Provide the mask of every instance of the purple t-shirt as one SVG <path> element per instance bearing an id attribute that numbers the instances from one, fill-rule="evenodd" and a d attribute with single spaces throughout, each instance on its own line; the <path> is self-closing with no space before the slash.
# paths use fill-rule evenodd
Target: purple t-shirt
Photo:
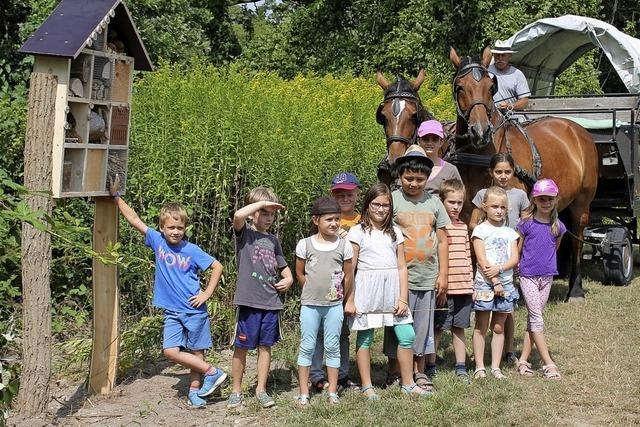
<path id="1" fill-rule="evenodd" d="M 533 218 L 526 220 L 520 220 L 516 228 L 518 232 L 523 238 L 523 247 L 519 265 L 520 275 L 524 277 L 547 276 L 557 275 L 556 242 L 561 239 L 566 230 L 565 226 L 559 219 L 559 234 L 557 237 L 552 234 L 551 223 L 543 223 Z"/>

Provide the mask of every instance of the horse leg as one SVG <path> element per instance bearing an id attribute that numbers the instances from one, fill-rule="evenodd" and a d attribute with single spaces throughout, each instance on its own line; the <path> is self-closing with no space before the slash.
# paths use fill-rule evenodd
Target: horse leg
<path id="1" fill-rule="evenodd" d="M 391 188 L 393 180 L 392 167 L 389 161 L 387 156 L 378 164 L 377 176 L 379 181 L 384 183 Z"/>
<path id="2" fill-rule="evenodd" d="M 573 240 L 572 245 L 572 261 L 571 272 L 569 280 L 569 288 L 566 301 L 571 302 L 582 302 L 585 298 L 584 289 L 582 288 L 581 265 L 582 252 L 584 232 L 584 228 L 588 225 L 589 219 L 589 204 L 580 203 L 577 199 L 569 208 L 571 213 L 572 231 L 575 236 L 572 236 Z"/>

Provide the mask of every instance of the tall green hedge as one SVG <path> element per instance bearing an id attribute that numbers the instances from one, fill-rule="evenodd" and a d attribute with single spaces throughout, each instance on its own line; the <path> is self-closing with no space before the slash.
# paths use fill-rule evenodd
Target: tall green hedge
<path id="1" fill-rule="evenodd" d="M 179 67 L 167 66 L 145 76 L 135 85 L 133 118 L 126 198 L 147 224 L 156 225 L 160 205 L 171 200 L 181 201 L 191 216 L 190 240 L 216 255 L 226 268 L 225 283 L 210 307 L 214 315 L 218 315 L 217 332 L 225 336 L 231 323 L 230 301 L 235 281 L 235 262 L 230 219 L 248 190 L 260 184 L 273 187 L 287 209 L 280 216 L 274 231 L 279 235 L 291 266 L 295 243 L 309 232 L 309 208 L 314 198 L 327 193 L 331 177 L 342 170 L 356 172 L 366 187 L 375 181 L 377 165 L 386 152 L 382 129 L 375 121 L 375 111 L 382 97 L 382 91 L 372 76 L 368 79 L 349 76 L 298 76 L 291 80 L 284 80 L 274 74 L 247 75 L 232 68 L 218 69 L 204 65 L 186 70 Z M 123 223 L 122 236 L 125 264 L 122 269 L 123 299 L 126 313 L 139 313 L 147 308 L 153 278 L 150 253 L 142 244 L 142 238 Z M 451 118 L 453 110 L 449 85 L 426 81 L 421 95 L 427 107 L 440 117 Z M 295 290 L 287 309 L 295 312 Z"/>

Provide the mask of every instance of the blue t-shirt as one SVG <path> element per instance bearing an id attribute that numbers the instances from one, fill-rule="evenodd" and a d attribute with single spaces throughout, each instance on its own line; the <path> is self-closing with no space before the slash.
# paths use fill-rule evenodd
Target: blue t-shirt
<path id="1" fill-rule="evenodd" d="M 207 269 L 214 263 L 215 258 L 205 252 L 196 245 L 183 240 L 177 245 L 170 245 L 161 233 L 154 229 L 148 228 L 145 237 L 145 245 L 153 249 L 155 256 L 155 278 L 153 296 L 153 305 L 163 309 L 184 313 L 194 313 L 206 311 L 206 304 L 202 304 L 199 308 L 195 308 L 190 305 L 188 300 L 200 291 L 200 283 L 198 273 Z"/>

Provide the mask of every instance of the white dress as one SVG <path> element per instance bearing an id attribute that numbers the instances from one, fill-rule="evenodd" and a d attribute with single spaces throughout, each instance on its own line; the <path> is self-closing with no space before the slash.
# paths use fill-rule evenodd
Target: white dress
<path id="1" fill-rule="evenodd" d="M 365 330 L 401 324 L 409 324 L 413 322 L 410 312 L 406 317 L 393 316 L 393 311 L 399 297 L 399 275 L 397 261 L 397 246 L 405 240 L 399 227 L 394 226 L 396 241 L 392 242 L 391 238 L 379 230 L 364 231 L 359 223 L 350 229 L 346 239 L 359 246 L 358 264 L 355 279 L 355 290 L 354 299 L 357 315 L 348 317 L 351 330 Z"/>

